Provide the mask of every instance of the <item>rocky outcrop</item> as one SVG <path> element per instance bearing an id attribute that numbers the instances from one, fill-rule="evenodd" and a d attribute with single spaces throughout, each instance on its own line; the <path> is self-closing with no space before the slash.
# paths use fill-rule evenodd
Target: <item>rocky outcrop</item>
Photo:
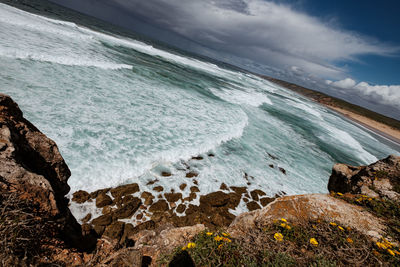
<path id="1" fill-rule="evenodd" d="M 16 192 L 20 198 L 28 200 L 39 207 L 40 213 L 57 223 L 58 228 L 65 241 L 82 249 L 85 249 L 86 242 L 82 242 L 81 228 L 73 216 L 68 208 L 68 201 L 65 197 L 69 190 L 67 182 L 70 175 L 70 171 L 60 153 L 55 142 L 50 139 L 40 132 L 37 128 L 24 118 L 22 113 L 17 104 L 8 95 L 0 94 L 0 188 L 9 192 Z"/>
<path id="2" fill-rule="evenodd" d="M 266 225 L 271 224 L 274 220 L 278 220 L 284 218 L 294 223 L 306 222 L 312 220 L 318 220 L 330 222 L 337 222 L 343 225 L 356 229 L 365 234 L 372 237 L 377 238 L 384 233 L 385 226 L 382 220 L 374 216 L 360 207 L 348 203 L 342 200 L 338 199 L 326 194 L 310 194 L 308 195 L 285 196 L 277 199 L 262 209 L 251 212 L 241 214 L 235 219 L 229 227 L 229 231 L 233 237 L 238 237 L 245 234 L 255 228 L 261 229 Z"/>
<path id="3" fill-rule="evenodd" d="M 372 197 L 386 197 L 395 201 L 400 201 L 400 156 L 391 155 L 368 166 L 361 166 L 357 167 L 344 164 L 335 164 L 332 171 L 332 175 L 330 177 L 328 185 L 328 190 L 332 192 L 359 194 L 363 194 Z"/>

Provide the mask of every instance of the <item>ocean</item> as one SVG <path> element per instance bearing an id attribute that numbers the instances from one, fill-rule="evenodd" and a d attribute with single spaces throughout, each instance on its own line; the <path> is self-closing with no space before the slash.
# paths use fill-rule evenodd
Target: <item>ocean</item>
<path id="1" fill-rule="evenodd" d="M 0 3 L 0 91 L 9 95 L 19 104 L 26 118 L 56 142 L 72 173 L 69 183 L 72 192 L 79 190 L 91 191 L 123 184 L 137 182 L 143 190 L 151 191 L 155 181 L 167 190 L 180 190 L 178 186 L 186 181 L 187 168 L 197 174 L 198 186 L 202 194 L 215 191 L 224 183 L 229 186 L 245 186 L 251 189 L 261 189 L 271 196 L 278 193 L 295 194 L 327 192 L 327 184 L 333 164 L 340 162 L 356 165 L 371 163 L 390 154 L 399 154 L 394 147 L 383 143 L 374 135 L 327 109 L 297 94 L 254 75 L 191 55 L 133 35 L 129 36 L 110 29 L 100 28 L 85 21 L 67 21 L 60 18 L 60 10 L 52 16 L 34 14 Z M 188 187 L 182 191 L 184 196 L 191 192 Z M 172 174 L 166 178 L 162 172 Z"/>

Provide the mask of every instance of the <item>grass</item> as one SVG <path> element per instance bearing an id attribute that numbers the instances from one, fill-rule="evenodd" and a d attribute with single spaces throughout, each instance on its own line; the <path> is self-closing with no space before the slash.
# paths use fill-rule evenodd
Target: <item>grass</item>
<path id="1" fill-rule="evenodd" d="M 393 239 L 400 243 L 400 204 L 394 201 L 387 198 L 377 198 L 369 197 L 365 195 L 342 194 L 338 194 L 332 193 L 332 195 L 345 201 L 349 203 L 357 205 L 362 207 L 370 212 L 376 216 L 383 219 L 387 227 L 386 231 L 388 235 Z"/>
<path id="2" fill-rule="evenodd" d="M 0 266 L 25 266 L 34 265 L 39 260 L 39 256 L 42 251 L 42 246 L 47 238 L 53 231 L 52 225 L 43 218 L 34 205 L 27 200 L 21 200 L 16 193 L 11 193 L 0 189 Z"/>
<path id="3" fill-rule="evenodd" d="M 251 232 L 237 238 L 233 238 L 227 233 L 221 231 L 213 232 L 204 231 L 199 234 L 189 243 L 185 246 L 176 248 L 171 254 L 163 256 L 159 262 L 160 265 L 165 265 L 184 251 L 190 255 L 196 266 L 319 266 L 364 265 L 368 266 L 385 265 L 400 265 L 399 248 L 384 239 L 374 242 L 360 232 L 340 225 L 336 222 L 329 222 L 317 220 L 294 225 L 283 219 L 265 226 L 261 229 L 255 229 Z"/>

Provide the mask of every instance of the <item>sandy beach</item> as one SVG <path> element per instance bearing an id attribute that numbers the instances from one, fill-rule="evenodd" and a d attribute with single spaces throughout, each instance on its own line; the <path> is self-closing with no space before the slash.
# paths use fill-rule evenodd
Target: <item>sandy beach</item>
<path id="1" fill-rule="evenodd" d="M 346 117 L 359 124 L 369 129 L 374 131 L 380 135 L 381 135 L 399 144 L 400 144 L 400 130 L 395 129 L 385 124 L 381 123 L 377 121 L 361 115 L 355 113 L 339 107 L 328 105 L 324 105 L 332 109 Z"/>

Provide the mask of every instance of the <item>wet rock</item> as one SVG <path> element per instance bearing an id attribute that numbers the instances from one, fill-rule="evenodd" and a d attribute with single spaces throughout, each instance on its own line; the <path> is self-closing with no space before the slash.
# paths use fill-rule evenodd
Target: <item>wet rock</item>
<path id="1" fill-rule="evenodd" d="M 184 204 L 180 204 L 180 206 L 179 204 L 176 210 L 178 213 L 182 213 L 186 210 L 186 206 Z"/>
<path id="2" fill-rule="evenodd" d="M 152 185 L 159 181 L 160 180 L 157 179 L 149 181 L 146 185 Z"/>
<path id="3" fill-rule="evenodd" d="M 163 212 L 168 210 L 169 209 L 167 201 L 166 201 L 162 199 L 163 200 L 160 200 L 155 203 L 151 206 L 150 205 L 149 211 L 153 213 L 158 212 Z"/>
<path id="4" fill-rule="evenodd" d="M 249 202 L 246 205 L 249 211 L 258 210 L 256 209 L 261 209 L 261 207 L 257 202 L 253 201 Z"/>
<path id="5" fill-rule="evenodd" d="M 209 153 L 208 155 L 209 157 L 213 157 L 216 156 L 212 153 Z"/>
<path id="6" fill-rule="evenodd" d="M 229 190 L 228 186 L 224 183 L 222 183 L 220 187 L 220 190 L 223 190 L 228 191 Z"/>
<path id="7" fill-rule="evenodd" d="M 193 180 L 193 183 L 196 185 L 198 185 L 198 181 L 197 180 Z"/>
<path id="8" fill-rule="evenodd" d="M 118 219 L 123 219 L 132 217 L 132 216 L 139 208 L 142 203 L 140 199 L 135 197 L 129 202 L 128 202 L 122 206 L 123 207 L 117 209 L 113 212 L 113 216 Z"/>
<path id="9" fill-rule="evenodd" d="M 81 190 L 80 190 L 73 193 L 72 201 L 73 201 L 79 204 L 83 203 L 90 199 L 90 194 L 88 192 Z"/>
<path id="10" fill-rule="evenodd" d="M 267 152 L 268 155 L 271 159 L 276 160 L 279 158 Z"/>
<path id="11" fill-rule="evenodd" d="M 197 197 L 196 193 L 192 192 L 191 192 L 188 197 L 184 198 L 183 201 L 187 201 L 190 202 L 197 198 Z"/>
<path id="12" fill-rule="evenodd" d="M 249 202 L 249 199 L 247 198 L 243 198 L 243 200 L 245 203 Z"/>
<path id="13" fill-rule="evenodd" d="M 144 204 L 145 206 L 149 206 L 153 204 L 153 200 L 155 197 L 149 192 L 144 192 L 141 194 L 141 198 L 145 199 Z"/>
<path id="14" fill-rule="evenodd" d="M 286 175 L 286 170 L 284 168 L 280 167 L 279 166 L 279 171 L 280 171 L 284 174 Z"/>
<path id="15" fill-rule="evenodd" d="M 274 168 L 274 165 L 272 164 L 267 165 L 271 168 Z"/>
<path id="16" fill-rule="evenodd" d="M 127 195 L 133 194 L 139 191 L 139 187 L 138 184 L 134 183 L 132 184 L 130 184 L 119 186 L 110 190 L 112 195 L 114 198 L 121 197 Z"/>
<path id="17" fill-rule="evenodd" d="M 162 171 L 161 174 L 161 176 L 166 177 L 168 177 L 172 175 L 171 172 L 166 171 Z"/>
<path id="18" fill-rule="evenodd" d="M 213 192 L 209 194 L 201 196 L 200 199 L 200 204 L 207 205 L 214 207 L 218 207 L 226 205 L 229 201 L 229 195 L 221 191 L 216 191 L 218 192 Z"/>
<path id="19" fill-rule="evenodd" d="M 241 199 L 241 194 L 234 193 L 230 193 L 228 194 L 229 198 L 229 203 L 228 201 L 227 207 L 231 209 L 235 209 L 239 204 Z"/>
<path id="20" fill-rule="evenodd" d="M 241 195 L 242 194 L 246 193 L 247 191 L 247 187 L 237 187 L 233 186 L 231 187 L 230 187 L 234 192 Z"/>
<path id="21" fill-rule="evenodd" d="M 105 214 L 107 215 L 102 215 L 92 220 L 92 224 L 96 226 L 104 226 L 108 225 L 112 223 L 112 215 L 110 214 Z"/>
<path id="22" fill-rule="evenodd" d="M 194 172 L 188 172 L 187 174 L 186 172 L 186 177 L 189 178 L 197 177 L 198 175 L 198 173 Z"/>
<path id="23" fill-rule="evenodd" d="M 103 215 L 107 214 L 111 214 L 109 213 L 113 212 L 113 208 L 110 206 L 105 206 L 104 208 L 103 206 L 102 213 Z"/>
<path id="24" fill-rule="evenodd" d="M 117 221 L 116 221 L 106 227 L 104 232 L 103 235 L 109 237 L 109 238 L 119 240 L 122 235 L 124 228 L 125 223 Z"/>
<path id="25" fill-rule="evenodd" d="M 203 157 L 201 156 L 195 156 L 197 157 L 192 157 L 193 160 L 203 160 Z"/>
<path id="26" fill-rule="evenodd" d="M 262 198 L 260 200 L 261 205 L 264 207 L 275 200 L 277 198 L 273 198 L 266 197 Z"/>
<path id="27" fill-rule="evenodd" d="M 252 198 L 254 201 L 258 201 L 260 196 L 263 196 L 267 194 L 261 190 L 257 189 L 252 191 L 251 190 L 250 194 Z"/>
<path id="28" fill-rule="evenodd" d="M 96 199 L 96 206 L 97 208 L 101 208 L 108 205 L 112 204 L 113 202 L 110 196 L 109 196 L 105 194 L 99 194 Z"/>
<path id="29" fill-rule="evenodd" d="M 91 213 L 87 214 L 84 218 L 81 219 L 82 223 L 88 223 L 86 222 L 90 221 L 91 217 L 92 219 L 92 214 Z"/>
<path id="30" fill-rule="evenodd" d="M 165 193 L 164 196 L 167 201 L 171 203 L 175 202 L 182 198 L 182 194 L 180 193 Z"/>
<path id="31" fill-rule="evenodd" d="M 137 220 L 141 220 L 143 218 L 143 214 L 141 213 L 139 213 L 136 217 Z"/>
<path id="32" fill-rule="evenodd" d="M 196 186 L 192 186 L 191 188 L 190 186 L 190 191 L 193 193 L 200 192 L 199 188 Z"/>
<path id="33" fill-rule="evenodd" d="M 182 191 L 188 186 L 186 185 L 188 184 L 184 183 L 179 186 L 180 190 L 182 190 Z"/>
<path id="34" fill-rule="evenodd" d="M 110 188 L 105 188 L 107 189 L 102 189 L 94 191 L 95 192 L 90 193 L 90 198 L 95 199 L 96 199 L 99 194 L 105 194 L 109 192 Z"/>
<path id="35" fill-rule="evenodd" d="M 152 189 L 157 192 L 161 192 L 165 189 L 161 186 L 157 186 Z"/>

